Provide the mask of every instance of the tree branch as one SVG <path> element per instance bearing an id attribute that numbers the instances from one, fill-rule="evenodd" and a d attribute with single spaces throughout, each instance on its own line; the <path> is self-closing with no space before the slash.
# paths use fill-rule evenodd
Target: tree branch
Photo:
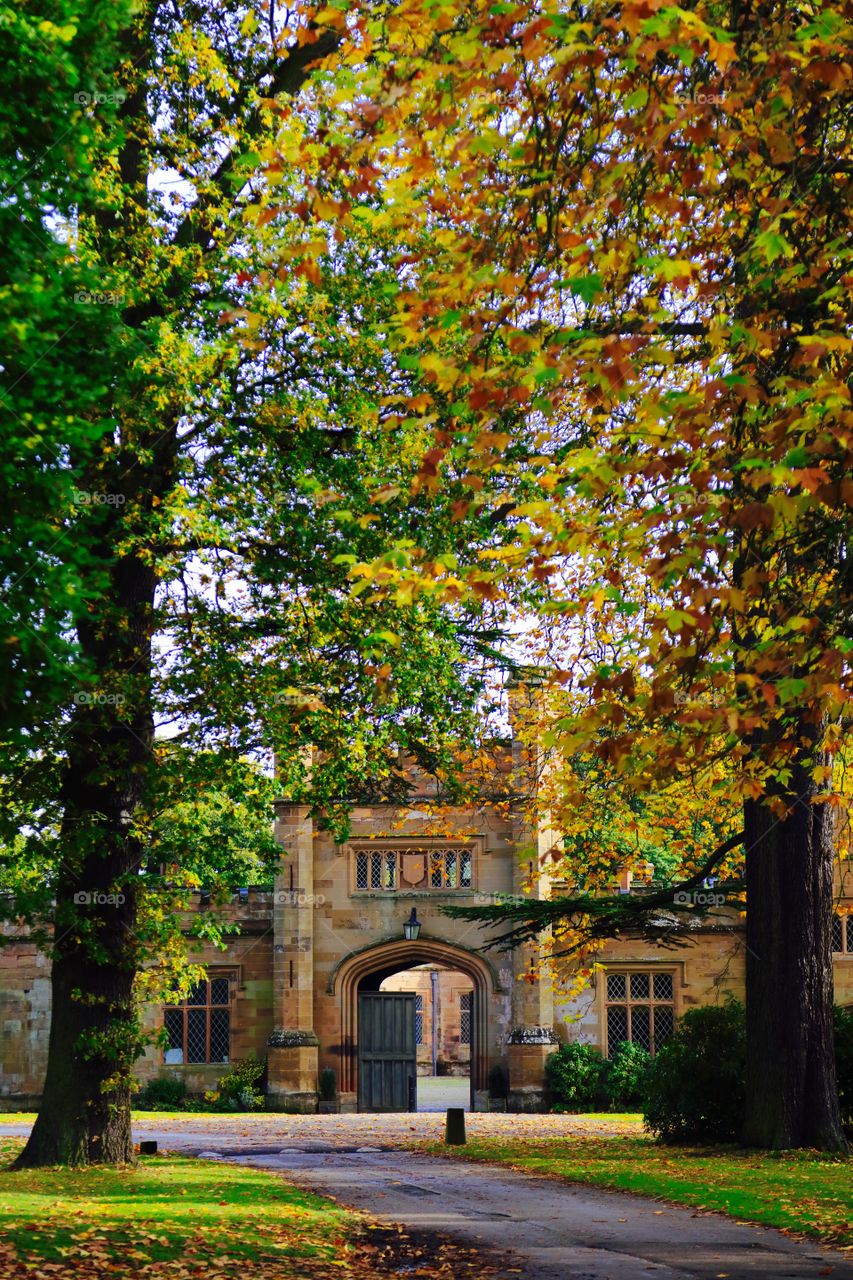
<path id="1" fill-rule="evenodd" d="M 708 912 L 700 905 L 675 902 L 676 896 L 698 888 L 727 854 L 744 842 L 744 834 L 742 830 L 718 846 L 694 874 L 682 881 L 641 897 L 628 895 L 600 896 L 585 894 L 542 901 L 529 899 L 480 907 L 450 906 L 442 909 L 447 916 L 478 922 L 482 928 L 507 923 L 513 924 L 513 928 L 482 946 L 482 951 L 494 948 L 504 951 L 533 940 L 554 926 L 583 920 L 573 944 L 556 954 L 571 955 L 593 942 L 607 940 L 622 934 L 639 936 L 659 944 L 674 946 L 683 945 L 684 939 L 676 935 L 679 914 L 704 915 Z M 662 920 L 653 916 L 664 908 L 672 919 Z"/>
<path id="2" fill-rule="evenodd" d="M 265 69 L 258 78 L 271 73 L 272 81 L 267 96 L 273 97 L 279 94 L 295 95 L 308 78 L 313 64 L 334 51 L 340 45 L 340 35 L 330 31 L 320 35 L 315 42 L 291 46 L 287 57 L 276 66 Z M 206 249 L 209 237 L 207 228 L 198 216 L 210 201 L 196 203 L 189 211 L 176 232 L 175 243 L 182 246 L 193 244 Z M 221 192 L 225 178 L 231 173 L 240 155 L 240 148 L 235 148 L 226 155 L 207 180 Z M 253 138 L 262 119 L 262 113 L 259 107 L 245 123 L 246 138 Z M 246 98 L 252 86 L 245 85 L 242 97 Z M 239 100 L 235 107 L 239 110 Z"/>

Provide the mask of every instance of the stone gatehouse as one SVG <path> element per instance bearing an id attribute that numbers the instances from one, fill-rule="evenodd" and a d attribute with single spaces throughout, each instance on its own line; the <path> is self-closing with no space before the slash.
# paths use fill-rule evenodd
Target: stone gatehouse
<path id="1" fill-rule="evenodd" d="M 742 922 L 735 913 L 691 929 L 689 944 L 674 951 L 631 940 L 614 941 L 596 958 L 603 967 L 579 996 L 572 998 L 546 974 L 539 974 L 526 947 L 508 953 L 481 950 L 485 935 L 477 926 L 442 914 L 448 904 L 493 901 L 495 895 L 550 894 L 547 869 L 556 834 L 531 828 L 508 796 L 463 807 L 437 803 L 432 779 L 413 770 L 406 804 L 355 807 L 349 837 L 343 844 L 314 822 L 306 808 L 281 800 L 277 805 L 276 830 L 283 852 L 274 890 L 243 890 L 225 910 L 241 929 L 224 951 L 202 946 L 191 958 L 207 966 L 207 978 L 180 1007 L 149 1009 L 149 1024 L 167 1028 L 168 1048 L 150 1048 L 137 1067 L 141 1081 L 167 1073 L 184 1079 L 191 1093 L 212 1089 L 231 1061 L 252 1056 L 268 1059 L 268 1106 L 286 1110 L 315 1110 L 320 1071 L 333 1068 L 343 1109 L 405 1109 L 414 1074 L 470 1075 L 472 1103 L 485 1107 L 490 1068 L 500 1066 L 507 1075 L 510 1108 L 537 1109 L 543 1101 L 543 1062 L 557 1040 L 582 1039 L 604 1050 L 626 1038 L 655 1051 L 687 1008 L 743 992 Z M 48 961 L 23 937 L 0 951 L 0 1011 L 2 1015 L 0 1107 L 17 1110 L 37 1102 L 45 1069 L 50 993 Z M 853 919 L 851 890 L 839 884 L 839 910 L 834 926 L 836 1001 L 853 1004 Z M 505 776 L 518 766 L 519 750 L 507 747 L 499 767 Z M 413 908 L 419 925 L 416 938 L 404 936 Z M 210 910 L 200 894 L 192 910 Z"/>

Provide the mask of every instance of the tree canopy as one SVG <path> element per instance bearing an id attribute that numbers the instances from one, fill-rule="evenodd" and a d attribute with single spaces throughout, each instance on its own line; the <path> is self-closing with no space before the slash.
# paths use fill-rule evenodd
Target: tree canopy
<path id="1" fill-rule="evenodd" d="M 393 227 L 411 243 L 390 337 L 420 381 L 404 412 L 435 422 L 415 489 L 452 493 L 459 515 L 478 508 L 512 532 L 504 546 L 482 548 L 475 564 L 447 563 L 420 546 L 352 567 L 353 580 L 371 598 L 500 598 L 511 582 L 556 641 L 557 679 L 574 696 L 567 715 L 555 715 L 547 741 L 570 762 L 566 787 L 575 787 L 577 756 L 599 757 L 636 790 L 677 785 L 726 757 L 730 800 L 742 804 L 747 900 L 750 1140 L 843 1146 L 831 1072 L 829 924 L 835 812 L 847 805 L 835 766 L 850 694 L 851 609 L 850 352 L 851 7 L 847 6 L 640 3 L 442 7 L 429 18 L 414 0 L 381 17 L 324 10 L 323 21 L 352 42 L 354 71 L 329 79 L 326 103 L 346 147 L 332 148 L 312 189 L 314 214 Z M 559 901 L 527 911 L 528 925 L 560 919 Z M 378 213 L 352 181 L 353 161 L 370 180 Z M 704 864 L 705 875 L 732 850 L 726 839 Z M 785 1007 L 789 968 L 797 1013 Z M 563 917 L 576 919 L 579 901 L 567 898 Z"/>
<path id="2" fill-rule="evenodd" d="M 28 290 L 58 314 L 49 338 L 63 344 L 59 360 L 30 319 L 16 337 L 21 361 L 4 369 L 4 392 L 17 396 L 11 474 L 24 496 L 11 531 L 30 558 L 22 578 L 10 563 L 6 604 L 9 667 L 2 776 L 5 914 L 39 931 L 53 928 L 52 1024 L 44 1104 L 23 1162 L 130 1158 L 128 1087 L 142 1038 L 133 987 L 145 966 L 177 946 L 179 915 L 168 895 L 212 876 L 226 887 L 246 860 L 236 837 L 249 833 L 257 854 L 256 786 L 241 760 L 277 758 L 277 785 L 341 828 L 353 793 L 403 794 L 397 756 L 406 747 L 452 786 L 451 741 L 472 728 L 483 663 L 501 620 L 483 604 L 368 602 L 350 593 L 349 567 L 417 537 L 443 555 L 450 541 L 466 561 L 485 538 L 497 545 L 504 534 L 477 513 L 458 527 L 448 498 L 426 490 L 413 505 L 377 511 L 371 500 L 378 473 L 410 488 L 422 456 L 423 428 L 393 420 L 392 405 L 409 394 L 411 374 L 377 336 L 398 284 L 393 240 L 354 226 L 319 242 L 302 207 L 313 162 L 302 149 L 319 124 L 310 67 L 341 44 L 299 11 L 239 11 L 228 2 L 182 11 L 153 0 L 94 25 L 85 6 L 25 6 L 7 74 L 19 83 L 52 58 L 62 92 L 44 111 L 67 119 L 67 146 L 5 210 L 23 252 L 10 266 L 17 291 Z M 26 133 L 10 118 L 12 182 L 42 171 L 45 120 Z M 293 153 L 275 161 L 281 118 L 287 117 Z M 234 811 L 233 784 L 241 772 L 247 795 L 241 812 Z M 312 769 L 304 769 L 305 745 L 317 749 Z M 206 768 L 204 800 L 194 791 Z M 47 255 L 29 248 L 33 231 Z"/>
<path id="3" fill-rule="evenodd" d="M 289 10 L 218 3 L 181 10 L 152 0 L 91 29 L 73 10 L 25 8 L 12 79 L 48 56 L 66 82 L 100 76 L 69 114 L 77 171 L 31 187 L 25 223 L 7 206 L 18 244 L 45 235 L 57 318 L 82 280 L 68 365 L 71 422 L 57 459 L 39 452 L 17 532 L 33 550 L 34 576 L 10 598 L 9 759 L 19 767 L 9 812 L 40 831 L 59 875 L 57 919 L 80 889 L 122 889 L 123 911 L 97 915 L 54 952 L 54 1018 L 45 1106 L 25 1159 L 127 1157 L 127 1077 L 136 1039 L 130 990 L 143 955 L 130 944 L 156 792 L 155 721 L 169 719 L 187 750 L 280 750 L 291 790 L 340 823 L 355 783 L 399 787 L 393 753 L 406 745 L 449 778 L 453 733 L 471 733 L 482 662 L 507 661 L 501 626 L 510 607 L 524 620 L 529 645 L 557 669 L 543 745 L 565 761 L 544 793 L 563 814 L 579 877 L 596 888 L 629 834 L 656 824 L 673 881 L 694 884 L 744 842 L 748 959 L 749 1139 L 762 1144 L 843 1146 L 832 1074 L 829 924 L 834 813 L 846 803 L 834 769 L 850 690 L 850 242 L 851 15 L 850 5 L 603 3 L 337 5 Z M 716 801 L 712 819 L 664 835 L 661 796 L 691 797 L 709 785 Z M 604 842 L 580 840 L 576 814 L 591 785 L 612 802 L 613 827 Z M 20 184 L 36 166 L 54 100 L 28 134 L 6 113 Z M 62 398 L 41 337 L 34 401 L 52 439 Z M 322 749 L 309 789 L 297 747 L 310 740 Z M 26 422 L 21 365 L 3 376 Z M 17 283 L 37 281 L 37 259 L 24 248 Z M 88 991 L 84 1037 L 75 1028 L 82 977 Z M 49 662 L 39 648 L 46 633 L 59 637 Z"/>

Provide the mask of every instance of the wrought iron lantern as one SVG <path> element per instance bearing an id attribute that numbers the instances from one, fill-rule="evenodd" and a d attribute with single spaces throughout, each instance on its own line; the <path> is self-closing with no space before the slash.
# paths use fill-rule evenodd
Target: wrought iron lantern
<path id="1" fill-rule="evenodd" d="M 410 916 L 403 924 L 403 930 L 404 936 L 407 941 L 414 941 L 418 938 L 421 927 L 421 923 L 417 917 L 416 910 L 413 906 Z"/>

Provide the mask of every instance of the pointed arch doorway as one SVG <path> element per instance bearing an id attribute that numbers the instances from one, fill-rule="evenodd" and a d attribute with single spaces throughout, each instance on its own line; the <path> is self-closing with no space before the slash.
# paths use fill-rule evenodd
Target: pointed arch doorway
<path id="1" fill-rule="evenodd" d="M 417 1052 L 415 994 L 381 991 L 382 983 L 395 975 L 425 965 L 434 965 L 460 973 L 470 980 L 470 1107 L 474 1109 L 476 1093 L 486 1088 L 489 1067 L 488 1052 L 488 999 L 501 989 L 492 966 L 479 954 L 441 940 L 422 937 L 414 942 L 397 938 L 379 943 L 345 957 L 332 975 L 329 988 L 339 1003 L 341 1026 L 341 1090 L 358 1094 L 359 1110 L 401 1111 L 415 1109 L 414 1096 Z"/>

